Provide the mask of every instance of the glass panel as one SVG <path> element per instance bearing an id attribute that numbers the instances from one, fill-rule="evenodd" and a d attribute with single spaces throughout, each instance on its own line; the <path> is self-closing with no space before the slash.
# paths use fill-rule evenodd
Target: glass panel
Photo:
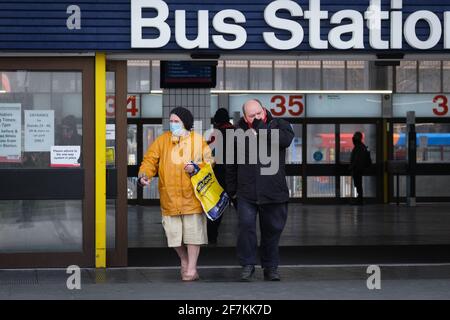
<path id="1" fill-rule="evenodd" d="M 0 131 L 0 168 L 20 167 L 35 168 L 66 167 L 74 168 L 82 166 L 82 111 L 81 72 L 36 72 L 32 71 L 0 72 L 1 83 L 0 104 L 0 112 L 2 124 Z M 52 79 L 51 84 L 40 84 L 47 79 Z M 50 93 L 43 94 L 43 90 L 50 90 Z M 71 154 L 71 156 L 62 156 L 62 153 Z M 32 90 L 36 89 L 38 93 Z"/>
<path id="2" fill-rule="evenodd" d="M 300 176 L 287 176 L 286 179 L 289 190 L 290 199 L 291 198 L 301 198 L 302 196 L 302 177 Z"/>
<path id="3" fill-rule="evenodd" d="M 116 212 L 116 200 L 114 199 L 107 199 L 106 202 L 107 224 L 107 231 L 106 244 L 108 249 L 113 248 L 115 248 L 115 242 Z"/>
<path id="4" fill-rule="evenodd" d="M 417 61 L 401 61 L 400 66 L 396 66 L 396 92 L 417 92 Z"/>
<path id="5" fill-rule="evenodd" d="M 127 151 L 128 165 L 137 165 L 137 125 L 129 124 L 127 127 Z"/>
<path id="6" fill-rule="evenodd" d="M 146 125 L 143 125 L 143 146 L 144 154 L 157 137 L 161 135 L 163 132 L 162 124 L 150 124 Z"/>
<path id="7" fill-rule="evenodd" d="M 272 61 L 250 61 L 250 88 L 253 90 L 270 90 L 273 88 L 272 69 Z"/>
<path id="8" fill-rule="evenodd" d="M 307 196 L 310 198 L 333 197 L 335 197 L 335 176 L 319 176 L 317 177 L 307 177 Z"/>
<path id="9" fill-rule="evenodd" d="M 146 93 L 150 91 L 150 61 L 146 60 L 127 60 L 127 71 L 128 93 Z"/>
<path id="10" fill-rule="evenodd" d="M 357 196 L 356 188 L 354 186 L 351 176 L 340 176 L 340 190 L 342 198 L 347 198 L 351 197 L 352 198 Z M 371 176 L 363 176 L 363 193 L 365 198 L 370 197 L 376 197 L 376 178 Z"/>
<path id="11" fill-rule="evenodd" d="M 127 198 L 130 199 L 137 199 L 137 177 L 128 177 L 127 180 Z"/>
<path id="12" fill-rule="evenodd" d="M 295 90 L 297 85 L 296 82 L 296 67 L 297 69 L 296 61 L 274 61 L 274 79 L 275 81 L 274 86 L 275 90 Z"/>
<path id="13" fill-rule="evenodd" d="M 161 90 L 160 85 L 160 61 L 156 60 L 153 60 L 152 63 L 152 80 L 151 86 L 152 90 Z"/>
<path id="14" fill-rule="evenodd" d="M 162 107 L 162 95 L 160 94 L 144 94 L 146 95 L 142 95 L 141 109 L 141 116 L 144 118 L 162 118 L 162 112 L 163 114 Z"/>
<path id="15" fill-rule="evenodd" d="M 248 90 L 248 61 L 225 61 L 226 73 L 226 77 L 225 81 L 227 90 Z"/>
<path id="16" fill-rule="evenodd" d="M 331 164 L 335 163 L 335 124 L 307 124 L 307 163 L 314 164 Z"/>
<path id="17" fill-rule="evenodd" d="M 341 124 L 340 127 L 340 163 L 350 163 L 351 152 L 352 152 L 354 146 L 352 140 L 353 134 L 358 131 L 363 134 L 363 143 L 369 148 L 371 155 L 372 162 L 375 163 L 376 161 L 376 124 Z"/>
<path id="18" fill-rule="evenodd" d="M 347 61 L 347 90 L 369 90 L 369 63 L 366 61 Z"/>
<path id="19" fill-rule="evenodd" d="M 444 188 L 442 187 L 450 185 L 450 176 L 441 176 L 416 176 L 416 197 L 450 197 L 450 188 Z M 399 192 L 401 197 L 406 197 L 406 176 L 400 176 L 400 188 Z M 397 195 L 397 180 L 395 175 L 393 181 L 394 183 L 393 194 L 395 198 Z"/>
<path id="20" fill-rule="evenodd" d="M 49 252 L 82 252 L 82 212 L 83 204 L 81 200 L 2 200 L 0 203 L 0 224 L 1 228 L 0 237 L 0 253 Z"/>
<path id="21" fill-rule="evenodd" d="M 450 61 L 443 61 L 443 91 L 446 92 L 450 92 Z"/>
<path id="22" fill-rule="evenodd" d="M 301 164 L 302 162 L 302 129 L 303 129 L 301 124 L 291 124 L 295 134 L 295 136 L 290 146 L 287 150 L 286 155 L 286 164 Z"/>
<path id="23" fill-rule="evenodd" d="M 81 72 L 52 72 L 52 91 L 60 93 L 77 93 L 81 92 L 82 88 L 81 83 Z M 40 82 L 40 79 L 36 77 L 35 80 Z"/>
<path id="24" fill-rule="evenodd" d="M 143 188 L 143 199 L 159 199 L 160 195 L 159 197 L 158 180 L 160 180 L 156 177 L 155 177 L 151 179 L 150 185 Z"/>
<path id="25" fill-rule="evenodd" d="M 299 89 L 304 90 L 321 90 L 321 61 L 298 61 L 299 83 Z"/>
<path id="26" fill-rule="evenodd" d="M 323 76 L 323 90 L 345 90 L 345 61 L 323 61 L 323 70 L 322 68 Z"/>
<path id="27" fill-rule="evenodd" d="M 320 117 L 324 118 L 337 117 L 348 117 L 352 118 L 363 117 L 377 118 L 382 116 L 382 96 L 378 94 L 306 94 L 307 104 L 306 103 L 307 111 L 307 117 Z"/>
<path id="28" fill-rule="evenodd" d="M 417 163 L 435 163 L 450 162 L 450 124 L 436 123 L 422 123 L 416 125 L 417 139 Z M 393 144 L 394 148 L 394 159 L 401 160 L 406 159 L 406 151 L 405 140 L 406 124 L 397 124 L 394 124 Z"/>
<path id="29" fill-rule="evenodd" d="M 210 112 L 211 118 L 213 118 L 216 112 L 219 108 L 219 102 L 218 95 L 211 94 L 211 103 L 210 108 L 211 114 Z"/>
<path id="30" fill-rule="evenodd" d="M 218 90 L 223 90 L 225 86 L 224 85 L 224 61 L 218 61 L 217 70 L 216 81 L 216 85 L 215 89 Z"/>
<path id="31" fill-rule="evenodd" d="M 441 61 L 419 61 L 419 92 L 441 92 Z"/>

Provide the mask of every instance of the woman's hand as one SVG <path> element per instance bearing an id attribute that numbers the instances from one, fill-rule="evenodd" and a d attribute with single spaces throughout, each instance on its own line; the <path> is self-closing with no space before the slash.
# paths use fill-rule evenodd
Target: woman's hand
<path id="1" fill-rule="evenodd" d="M 150 184 L 150 180 L 145 176 L 144 176 L 140 178 L 139 181 L 142 186 L 148 186 Z"/>
<path id="2" fill-rule="evenodd" d="M 187 164 L 184 168 L 185 172 L 189 174 L 193 173 L 195 169 L 194 166 L 195 165 L 193 165 L 189 163 L 190 164 Z"/>

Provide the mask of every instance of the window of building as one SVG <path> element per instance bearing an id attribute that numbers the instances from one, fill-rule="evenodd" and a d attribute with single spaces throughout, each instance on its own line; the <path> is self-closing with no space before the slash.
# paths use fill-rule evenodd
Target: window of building
<path id="1" fill-rule="evenodd" d="M 273 72 L 272 61 L 260 61 L 250 61 L 250 90 L 273 90 Z"/>
<path id="2" fill-rule="evenodd" d="M 293 90 L 297 89 L 297 65 L 296 61 L 274 61 L 274 90 Z"/>
<path id="3" fill-rule="evenodd" d="M 441 92 L 441 61 L 419 61 L 419 92 Z"/>
<path id="4" fill-rule="evenodd" d="M 417 61 L 401 61 L 400 66 L 396 66 L 396 91 L 399 92 L 413 92 L 413 93 L 417 92 Z"/>
<path id="5" fill-rule="evenodd" d="M 322 67 L 323 87 L 324 90 L 345 90 L 346 83 L 345 80 L 345 61 L 323 61 Z"/>
<path id="6" fill-rule="evenodd" d="M 321 90 L 321 61 L 298 61 L 298 72 L 299 90 Z"/>
<path id="7" fill-rule="evenodd" d="M 242 60 L 231 60 L 225 62 L 226 77 L 225 80 L 225 86 L 227 90 L 249 90 L 249 74 L 248 61 Z"/>

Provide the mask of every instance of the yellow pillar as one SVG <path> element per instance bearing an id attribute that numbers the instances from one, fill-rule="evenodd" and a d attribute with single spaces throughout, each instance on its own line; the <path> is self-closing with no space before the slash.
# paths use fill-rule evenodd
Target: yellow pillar
<path id="1" fill-rule="evenodd" d="M 96 53 L 95 58 L 95 122 L 96 140 L 95 144 L 96 148 L 96 162 L 95 191 L 96 195 L 95 206 L 95 213 L 96 221 L 95 234 L 96 242 L 95 262 L 96 268 L 106 268 L 106 158 L 106 72 L 106 55 L 103 53 Z"/>

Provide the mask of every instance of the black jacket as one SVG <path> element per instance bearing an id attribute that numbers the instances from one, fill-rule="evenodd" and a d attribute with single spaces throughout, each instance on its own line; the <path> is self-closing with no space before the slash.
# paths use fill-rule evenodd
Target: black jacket
<path id="1" fill-rule="evenodd" d="M 245 164 L 237 164 L 236 155 L 234 165 L 227 165 L 226 179 L 227 183 L 227 191 L 232 197 L 236 195 L 238 199 L 243 199 L 250 202 L 258 204 L 283 203 L 289 201 L 289 192 L 286 181 L 285 164 L 285 158 L 286 150 L 290 145 L 294 137 L 294 133 L 290 124 L 285 120 L 273 118 L 269 111 L 267 111 L 267 122 L 257 121 L 255 129 L 257 133 L 257 149 L 259 152 L 259 130 L 264 129 L 268 129 L 268 145 L 269 155 L 271 154 L 270 147 L 270 141 L 271 135 L 270 130 L 279 129 L 279 141 L 276 143 L 279 149 L 279 167 L 277 173 L 273 175 L 261 175 L 261 168 L 270 167 L 270 163 L 266 165 L 261 164 L 259 153 L 257 151 L 257 164 L 249 164 L 249 139 L 245 138 Z M 242 117 L 236 126 L 237 129 L 241 129 L 247 132 L 251 130 Z M 237 142 L 235 138 L 235 150 Z"/>
<path id="2" fill-rule="evenodd" d="M 351 153 L 350 165 L 350 169 L 353 174 L 361 174 L 364 172 L 368 165 L 367 160 L 367 153 L 368 151 L 366 146 L 361 142 L 356 142 L 353 149 Z"/>
<path id="3" fill-rule="evenodd" d="M 214 173 L 220 185 L 226 190 L 227 190 L 226 185 L 226 171 L 227 167 L 224 160 L 223 160 L 223 164 L 220 164 L 216 163 L 213 168 Z M 220 147 L 224 151 L 226 150 L 226 130 L 233 130 L 236 128 L 229 122 L 225 122 L 215 126 L 215 129 L 219 130 L 221 132 L 222 136 L 222 145 L 216 147 Z M 214 142 L 215 138 L 213 135 L 210 141 L 208 141 L 208 145 Z M 216 156 L 215 151 L 214 149 L 213 154 L 213 156 Z M 222 156 L 225 158 L 225 151 Z"/>

